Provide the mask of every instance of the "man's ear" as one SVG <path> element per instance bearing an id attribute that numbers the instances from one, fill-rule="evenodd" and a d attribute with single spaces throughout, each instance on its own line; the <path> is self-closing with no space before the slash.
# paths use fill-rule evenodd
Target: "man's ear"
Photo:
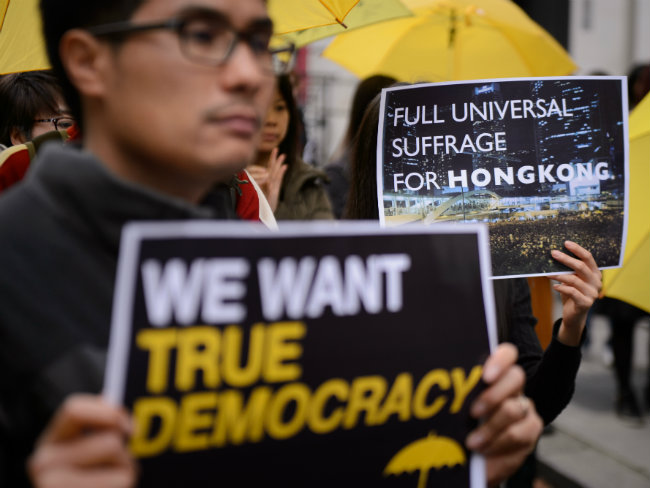
<path id="1" fill-rule="evenodd" d="M 106 80 L 105 76 L 109 68 L 111 49 L 106 43 L 99 42 L 96 38 L 86 31 L 79 29 L 72 29 L 64 34 L 59 44 L 60 58 L 69 79 L 72 84 L 82 96 L 93 97 L 100 96 L 104 92 Z"/>
<path id="2" fill-rule="evenodd" d="M 12 145 L 16 145 L 23 144 L 26 142 L 26 138 L 24 133 L 17 127 L 13 127 L 11 130 L 10 135 L 10 139 L 12 143 Z"/>

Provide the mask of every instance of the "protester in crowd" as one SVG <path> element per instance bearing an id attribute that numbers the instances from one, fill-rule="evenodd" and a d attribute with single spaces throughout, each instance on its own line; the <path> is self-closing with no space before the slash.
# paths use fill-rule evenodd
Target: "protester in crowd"
<path id="1" fill-rule="evenodd" d="M 259 136 L 259 127 L 270 99 L 273 77 L 271 55 L 266 47 L 271 30 L 262 1 L 208 2 L 205 8 L 223 6 L 221 14 L 193 16 L 188 2 L 165 0 L 100 4 L 94 2 L 49 0 L 42 3 L 45 32 L 52 64 L 62 81 L 70 108 L 80 119 L 83 136 L 83 152 L 69 146 L 43 149 L 28 179 L 0 199 L 1 244 L 3 305 L 0 315 L 0 363 L 4 369 L 0 382 L 0 400 L 8 418 L 2 442 L 9 446 L 8 479 L 2 486 L 24 486 L 24 461 L 57 406 L 73 391 L 100 391 L 104 353 L 107 343 L 114 276 L 121 226 L 129 220 L 235 218 L 227 182 L 252 159 Z M 41 441 L 30 472 L 36 486 L 55 471 L 79 478 L 78 485 L 93 486 L 92 477 L 107 471 L 133 481 L 133 463 L 122 444 L 122 414 L 93 398 L 73 400 L 52 423 Z M 134 23 L 145 24 L 176 16 L 184 17 L 183 32 L 160 28 L 131 35 L 93 34 L 79 27 L 105 24 L 131 18 Z M 225 37 L 206 53 L 200 37 L 184 37 L 187 28 Z M 229 52 L 227 44 L 235 42 L 235 30 L 224 28 L 223 16 L 248 35 Z M 80 446 L 81 455 L 67 458 L 75 446 Z M 196 59 L 197 46 L 204 55 Z"/>
<path id="2" fill-rule="evenodd" d="M 74 120 L 70 115 L 64 102 L 61 90 L 55 77 L 51 72 L 45 70 L 10 74 L 0 77 L 0 112 L 2 116 L 0 120 L 0 142 L 7 147 L 24 143 L 38 136 L 50 131 L 69 128 L 74 124 Z"/>
<path id="3" fill-rule="evenodd" d="M 0 152 L 0 193 L 22 180 L 35 156 L 46 143 L 71 143 L 80 141 L 81 135 L 76 122 L 66 107 L 61 89 L 55 76 L 48 70 L 4 75 L 0 81 L 0 113 L 8 115 L 0 120 L 2 139 L 13 145 L 6 150 Z M 249 182 L 249 177 L 243 169 L 230 182 L 232 197 L 236 204 L 236 212 L 239 217 L 246 220 L 259 220 L 271 228 L 277 228 L 273 214 L 264 198 L 260 198 L 262 192 L 253 182 Z"/>
<path id="4" fill-rule="evenodd" d="M 643 409 L 632 385 L 632 363 L 634 347 L 634 335 L 635 327 L 638 321 L 648 316 L 648 313 L 630 304 L 614 298 L 605 297 L 596 302 L 593 308 L 593 313 L 606 317 L 609 323 L 611 331 L 611 345 L 613 353 L 613 362 L 617 389 L 615 403 L 615 409 L 618 416 L 625 420 L 631 421 L 633 425 L 641 426 L 644 422 Z M 628 102 L 630 111 L 650 92 L 650 64 L 639 64 L 632 67 L 628 73 Z M 650 368 L 648 366 L 646 384 L 643 395 L 645 408 L 650 412 Z"/>
<path id="5" fill-rule="evenodd" d="M 580 259 L 575 259 L 557 250 L 552 250 L 551 254 L 554 259 L 574 270 L 574 274 L 553 276 L 559 283 L 553 286 L 561 294 L 563 303 L 563 316 L 554 324 L 554 339 L 543 354 L 534 329 L 537 320 L 532 316 L 529 287 L 524 279 L 494 280 L 497 309 L 499 340 L 512 342 L 519 347 L 520 354 L 519 363 L 527 373 L 528 379 L 526 391 L 535 401 L 538 410 L 546 424 L 550 423 L 568 403 L 573 393 L 575 376 L 581 359 L 580 345 L 589 309 L 597 297 L 601 287 L 601 274 L 590 253 L 575 243 L 567 241 L 565 247 Z M 379 219 L 376 182 L 376 147 L 379 112 L 379 95 L 370 104 L 363 118 L 353 144 L 351 164 L 351 177 L 355 184 L 351 185 L 349 201 L 344 216 L 349 219 Z"/>
<path id="6" fill-rule="evenodd" d="M 369 104 L 382 89 L 391 85 L 396 82 L 394 78 L 382 75 L 373 75 L 363 80 L 358 84 L 353 97 L 347 128 L 341 145 L 333 156 L 331 161 L 324 169 L 329 180 L 326 189 L 332 205 L 335 218 L 341 219 L 347 200 L 350 183 L 350 171 L 349 167 L 350 153 L 354 136 L 361 122 L 364 113 Z"/>
<path id="7" fill-rule="evenodd" d="M 527 379 L 525 393 L 534 403 L 545 424 L 550 424 L 571 400 L 575 386 L 575 380 L 581 359 L 580 343 L 584 333 L 588 311 L 601 289 L 601 274 L 591 254 L 574 242 L 566 241 L 564 246 L 579 259 L 573 258 L 557 250 L 552 250 L 551 254 L 554 259 L 574 270 L 573 274 L 552 277 L 559 282 L 553 286 L 561 295 L 563 304 L 562 318 L 554 324 L 553 338 L 548 348 L 543 352 L 534 329 L 537 321 L 533 315 L 528 284 L 524 278 L 493 280 L 495 295 L 498 335 L 500 342 L 510 342 L 517 346 L 519 354 L 518 364 L 524 369 Z M 379 219 L 379 211 L 377 203 L 376 162 L 377 129 L 380 115 L 380 96 L 378 95 L 368 106 L 354 139 L 351 155 L 351 182 L 350 193 L 344 217 L 348 219 Z"/>
<path id="8" fill-rule="evenodd" d="M 627 74 L 628 78 L 628 86 L 629 108 L 631 111 L 650 91 L 650 63 L 645 63 L 641 64 L 638 64 L 632 67 Z"/>
<path id="9" fill-rule="evenodd" d="M 73 120 L 64 102 L 60 87 L 54 75 L 48 70 L 9 74 L 4 76 L 0 80 L 0 143 L 9 148 L 0 152 L 0 192 L 22 179 L 35 153 L 42 144 L 51 141 L 61 142 L 76 134 Z"/>
<path id="10" fill-rule="evenodd" d="M 11 469 L 1 484 L 14 487 L 26 485 L 25 459 L 29 457 L 28 470 L 33 486 L 123 487 L 135 485 L 137 468 L 124 442 L 132 428 L 127 413 L 98 397 L 107 345 L 120 234 L 125 222 L 144 220 L 232 219 L 236 216 L 227 182 L 255 157 L 263 120 L 272 97 L 274 64 L 268 44 L 272 29 L 263 0 L 202 0 L 198 10 L 187 0 L 138 0 L 104 3 L 81 0 L 45 0 L 40 4 L 49 59 L 83 132 L 81 149 L 70 145 L 45 147 L 26 181 L 0 197 L 0 259 L 3 305 L 0 309 L 0 401 L 6 415 L 2 441 L 10 458 L 2 465 Z M 482 421 L 466 444 L 486 457 L 488 477 L 492 485 L 512 472 L 533 447 L 541 430 L 541 419 L 522 397 L 523 377 L 514 366 L 517 351 L 506 346 L 495 351 L 485 364 L 483 378 L 487 387 L 472 406 L 471 414 Z M 162 24 L 161 19 L 181 20 Z"/>
<path id="11" fill-rule="evenodd" d="M 274 211 L 277 220 L 312 220 L 333 218 L 331 206 L 322 182 L 327 178 L 323 172 L 301 160 L 298 151 L 297 108 L 289 75 L 277 76 L 277 85 L 273 101 L 267 113 L 262 129 L 262 135 L 255 162 L 246 169 L 261 187 Z"/>

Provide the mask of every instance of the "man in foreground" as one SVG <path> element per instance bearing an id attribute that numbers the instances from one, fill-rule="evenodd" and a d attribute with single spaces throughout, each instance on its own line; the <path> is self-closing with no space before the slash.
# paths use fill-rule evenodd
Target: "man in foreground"
<path id="1" fill-rule="evenodd" d="M 126 413 L 99 398 L 108 339 L 114 281 L 121 229 L 126 222 L 135 220 L 230 219 L 235 217 L 227 182 L 253 159 L 262 121 L 273 90 L 273 57 L 267 45 L 272 29 L 262 0 L 122 0 L 108 3 L 83 0 L 42 0 L 41 5 L 50 60 L 62 83 L 67 101 L 83 132 L 82 146 L 45 149 L 23 183 L 0 198 L 0 259 L 3 306 L 0 310 L 0 405 L 6 413 L 4 449 L 10 446 L 7 486 L 26 484 L 25 460 L 29 458 L 27 472 L 34 486 L 134 486 L 137 470 L 124 442 L 132 428 Z M 487 456 L 489 480 L 495 482 L 510 474 L 532 449 L 541 431 L 541 421 L 528 401 L 522 397 L 523 372 L 514 366 L 515 348 L 503 346 L 486 362 L 483 378 L 489 386 L 473 405 L 472 414 L 484 422 L 468 437 L 467 446 Z"/>

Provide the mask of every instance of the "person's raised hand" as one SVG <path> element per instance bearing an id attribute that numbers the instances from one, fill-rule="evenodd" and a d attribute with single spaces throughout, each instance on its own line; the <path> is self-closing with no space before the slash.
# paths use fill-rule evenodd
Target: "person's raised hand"
<path id="1" fill-rule="evenodd" d="M 127 413 L 123 408 L 110 405 L 97 395 L 78 394 L 70 396 L 58 410 L 37 442 L 34 452 L 27 462 L 27 470 L 33 486 L 40 488 L 70 488 L 83 487 L 100 488 L 109 487 L 114 488 L 131 487 L 135 485 L 137 477 L 137 466 L 126 445 L 126 440 L 131 431 L 131 422 Z"/>
<path id="2" fill-rule="evenodd" d="M 563 306 L 562 321 L 558 334 L 558 338 L 563 344 L 575 346 L 579 345 L 586 322 L 588 311 L 599 296 L 602 286 L 602 275 L 591 253 L 573 241 L 565 241 L 564 246 L 577 257 L 575 258 L 557 250 L 551 251 L 552 257 L 559 262 L 565 265 L 575 272 L 571 274 L 556 275 L 549 278 L 559 282 L 552 287 L 561 294 Z"/>
<path id="3" fill-rule="evenodd" d="M 469 434 L 466 440 L 467 447 L 483 455 L 486 460 L 487 481 L 489 486 L 495 486 L 513 473 L 533 450 L 542 431 L 543 423 L 536 411 L 532 401 L 523 396 L 525 377 L 523 370 L 515 364 L 518 350 L 511 344 L 501 344 L 485 363 L 483 371 L 483 380 L 488 387 L 475 399 L 470 409 L 470 415 L 480 420 L 478 427 Z"/>
<path id="4" fill-rule="evenodd" d="M 278 155 L 278 148 L 274 148 L 271 152 L 269 159 L 268 165 L 264 167 L 257 165 L 252 165 L 247 167 L 247 171 L 255 181 L 263 192 L 270 206 L 272 211 L 276 211 L 279 201 L 279 197 L 283 178 L 288 166 L 283 164 L 286 158 L 286 154 Z"/>

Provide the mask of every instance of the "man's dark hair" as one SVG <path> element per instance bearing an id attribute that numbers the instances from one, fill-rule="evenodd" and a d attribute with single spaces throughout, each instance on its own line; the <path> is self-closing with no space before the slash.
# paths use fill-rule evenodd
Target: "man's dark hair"
<path id="1" fill-rule="evenodd" d="M 9 74 L 0 78 L 0 135 L 0 144 L 12 146 L 11 134 L 14 129 L 18 130 L 26 140 L 32 140 L 32 130 L 36 118 L 40 115 L 58 114 L 59 106 L 62 96 L 61 89 L 55 76 L 50 71 L 34 71 L 28 72 Z"/>
<path id="2" fill-rule="evenodd" d="M 59 56 L 59 46 L 62 36 L 69 30 L 76 28 L 85 28 L 106 23 L 128 20 L 142 4 L 144 0 L 111 0 L 107 1 L 87 0 L 41 0 L 40 5 L 44 37 L 48 55 L 53 71 L 59 80 L 62 88 L 64 97 L 72 114 L 80 124 L 82 123 L 80 98 L 77 91 L 68 78 Z"/>

